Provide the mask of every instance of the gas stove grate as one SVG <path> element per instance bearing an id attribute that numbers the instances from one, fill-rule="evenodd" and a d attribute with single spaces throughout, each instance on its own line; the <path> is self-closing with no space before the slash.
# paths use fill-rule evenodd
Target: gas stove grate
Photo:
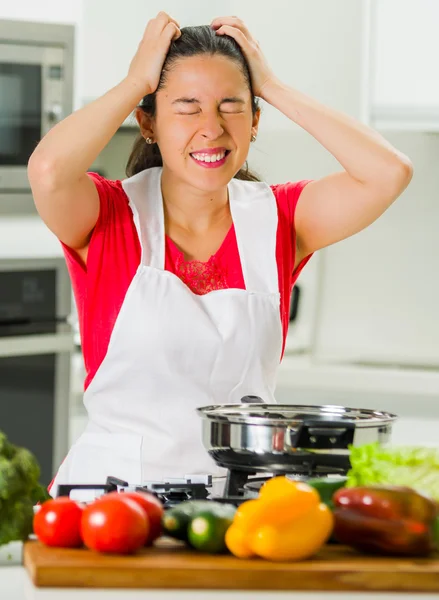
<path id="1" fill-rule="evenodd" d="M 126 481 L 110 476 L 108 476 L 105 484 L 61 484 L 58 486 L 57 497 L 66 496 L 70 497 L 72 491 L 77 490 L 85 490 L 94 491 L 98 497 L 116 491 L 122 492 L 127 491 L 141 491 L 151 493 L 161 501 L 165 508 L 168 508 L 188 500 L 200 500 L 208 498 L 210 489 L 212 485 L 212 477 L 208 475 L 206 483 L 195 483 L 190 480 L 183 482 L 165 482 L 153 483 L 145 485 L 131 485 Z"/>

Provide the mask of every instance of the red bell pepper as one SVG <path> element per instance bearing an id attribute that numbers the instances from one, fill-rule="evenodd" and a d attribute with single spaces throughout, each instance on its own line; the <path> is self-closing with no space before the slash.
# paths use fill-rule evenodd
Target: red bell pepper
<path id="1" fill-rule="evenodd" d="M 384 486 L 364 487 L 343 488 L 335 493 L 333 499 L 335 507 L 334 514 L 335 519 L 334 536 L 338 541 L 362 551 L 392 555 L 425 556 L 437 549 L 436 530 L 439 510 L 436 502 L 408 487 Z"/>

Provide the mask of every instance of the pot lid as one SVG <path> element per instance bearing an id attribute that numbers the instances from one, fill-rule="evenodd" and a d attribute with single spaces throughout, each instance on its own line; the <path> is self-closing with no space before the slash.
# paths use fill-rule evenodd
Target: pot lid
<path id="1" fill-rule="evenodd" d="M 371 409 L 353 408 L 335 405 L 306 405 L 272 404 L 255 403 L 253 404 L 235 404 L 213 405 L 198 408 L 197 411 L 200 416 L 211 421 L 235 423 L 267 425 L 277 425 L 282 426 L 303 423 L 307 421 L 343 422 L 352 423 L 361 428 L 388 424 L 396 420 L 397 416 L 391 413 Z"/>

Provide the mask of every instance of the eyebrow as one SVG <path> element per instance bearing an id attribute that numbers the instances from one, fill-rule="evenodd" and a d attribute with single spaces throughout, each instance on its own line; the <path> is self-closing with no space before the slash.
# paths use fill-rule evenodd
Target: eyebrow
<path id="1" fill-rule="evenodd" d="M 172 105 L 181 103 L 182 104 L 198 104 L 201 102 L 197 98 L 191 97 L 180 97 L 173 101 Z M 241 105 L 245 104 L 245 100 L 239 97 L 233 96 L 235 97 L 229 97 L 223 98 L 220 102 L 220 104 L 227 103 L 241 104 Z"/>

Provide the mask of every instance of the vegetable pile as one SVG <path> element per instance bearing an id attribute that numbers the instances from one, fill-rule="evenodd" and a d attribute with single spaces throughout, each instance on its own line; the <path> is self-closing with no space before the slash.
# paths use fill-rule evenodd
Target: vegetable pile
<path id="1" fill-rule="evenodd" d="M 229 552 L 240 559 L 256 557 L 277 561 L 303 560 L 315 555 L 328 542 L 345 544 L 361 552 L 398 556 L 426 556 L 439 551 L 439 450 L 431 448 L 398 447 L 386 448 L 373 444 L 350 448 L 351 469 L 346 477 L 313 479 L 305 483 L 283 476 L 273 477 L 264 483 L 256 499 L 244 500 L 237 509 L 231 504 L 209 500 L 195 500 L 184 502 L 166 510 L 151 492 L 113 492 L 85 505 L 64 497 L 51 500 L 38 482 L 40 474 L 38 463 L 32 453 L 9 442 L 0 431 L 0 545 L 15 540 L 25 540 L 33 530 L 40 541 L 46 545 L 71 548 L 85 547 L 98 552 L 128 554 L 151 545 L 162 535 L 180 540 L 193 550 L 214 554 Z M 34 517 L 33 505 L 39 502 L 43 503 Z"/>
<path id="2" fill-rule="evenodd" d="M 29 450 L 14 445 L 8 441 L 6 435 L 0 431 L 0 545 L 6 544 L 12 541 L 27 539 L 32 531 L 33 514 L 33 506 L 38 502 L 43 501 L 48 498 L 47 491 L 39 484 L 40 470 L 37 460 Z"/>

